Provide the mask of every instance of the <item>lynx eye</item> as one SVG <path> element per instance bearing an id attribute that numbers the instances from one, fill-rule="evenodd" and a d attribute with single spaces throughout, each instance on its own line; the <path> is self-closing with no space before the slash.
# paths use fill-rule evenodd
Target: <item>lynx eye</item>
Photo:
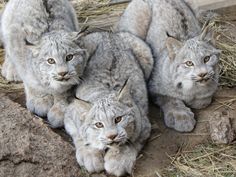
<path id="1" fill-rule="evenodd" d="M 70 54 L 66 56 L 66 61 L 71 61 L 73 58 L 74 57 L 73 54 Z"/>
<path id="2" fill-rule="evenodd" d="M 206 56 L 204 59 L 204 63 L 206 63 L 210 60 L 210 56 Z"/>
<path id="3" fill-rule="evenodd" d="M 191 61 L 186 61 L 185 63 L 188 67 L 193 66 L 194 66 L 193 62 Z"/>
<path id="4" fill-rule="evenodd" d="M 97 122 L 96 124 L 95 122 L 95 126 L 98 128 L 103 128 L 104 126 L 101 122 Z"/>
<path id="5" fill-rule="evenodd" d="M 49 64 L 55 64 L 56 63 L 54 59 L 52 58 L 48 58 L 47 61 Z"/>
<path id="6" fill-rule="evenodd" d="M 115 122 L 116 124 L 120 122 L 121 122 L 122 118 L 120 115 L 119 117 L 115 118 Z"/>

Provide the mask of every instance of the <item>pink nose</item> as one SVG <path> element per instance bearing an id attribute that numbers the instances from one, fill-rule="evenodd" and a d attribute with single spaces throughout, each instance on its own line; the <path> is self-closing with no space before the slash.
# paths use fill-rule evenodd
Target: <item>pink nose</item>
<path id="1" fill-rule="evenodd" d="M 63 76 L 64 76 L 69 73 L 67 72 L 59 72 L 58 75 Z"/>
<path id="2" fill-rule="evenodd" d="M 117 137 L 117 134 L 114 134 L 107 136 L 108 139 L 113 140 Z"/>
<path id="3" fill-rule="evenodd" d="M 208 74 L 206 73 L 201 73 L 199 74 L 198 75 L 198 76 L 203 78 L 204 77 Z"/>

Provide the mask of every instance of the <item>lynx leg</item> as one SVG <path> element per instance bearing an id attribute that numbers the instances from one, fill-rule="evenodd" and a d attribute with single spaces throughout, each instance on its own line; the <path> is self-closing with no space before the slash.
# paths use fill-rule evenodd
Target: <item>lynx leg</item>
<path id="1" fill-rule="evenodd" d="M 117 176 L 122 176 L 128 174 L 132 174 L 133 167 L 134 167 L 139 150 L 141 146 L 140 144 L 131 145 L 127 144 L 119 146 L 115 146 L 109 149 L 105 155 L 104 159 L 105 161 L 105 170 L 110 174 Z"/>
<path id="2" fill-rule="evenodd" d="M 76 158 L 79 165 L 85 167 L 86 169 L 89 173 L 100 172 L 104 170 L 104 161 L 102 152 L 97 149 L 95 149 L 89 146 L 83 145 L 85 144 L 81 141 L 77 140 L 78 141 L 74 141 L 76 148 Z"/>
<path id="3" fill-rule="evenodd" d="M 186 107 L 184 103 L 180 100 L 175 98 L 164 96 L 158 96 L 157 99 L 158 104 L 162 109 L 164 113 L 164 119 L 166 126 L 167 126 L 176 130 L 180 132 L 189 132 L 193 130 L 196 123 L 196 121 L 194 118 L 194 114 L 191 110 L 190 108 Z"/>
<path id="4" fill-rule="evenodd" d="M 38 116 L 45 117 L 50 109 L 53 105 L 53 96 L 48 94 L 38 92 L 31 88 L 25 85 L 26 101 L 26 105 L 29 110 L 34 113 L 38 115 Z"/>
<path id="5" fill-rule="evenodd" d="M 5 76 L 6 80 L 11 81 L 19 82 L 22 81 L 17 72 L 14 65 L 11 61 L 9 57 L 10 56 L 6 54 L 5 56 L 5 60 L 2 67 L 2 74 L 4 78 Z"/>
<path id="6" fill-rule="evenodd" d="M 208 105 L 209 107 L 209 105 L 212 101 L 212 97 L 209 97 L 201 99 L 196 99 L 193 101 L 187 104 L 192 108 L 197 109 L 199 109 L 206 108 Z"/>
<path id="7" fill-rule="evenodd" d="M 55 128 L 63 127 L 64 125 L 64 121 L 65 111 L 68 105 L 67 98 L 65 97 L 60 97 L 56 95 L 54 95 L 54 104 L 50 110 L 49 111 L 47 115 L 48 120 L 52 127 Z"/>

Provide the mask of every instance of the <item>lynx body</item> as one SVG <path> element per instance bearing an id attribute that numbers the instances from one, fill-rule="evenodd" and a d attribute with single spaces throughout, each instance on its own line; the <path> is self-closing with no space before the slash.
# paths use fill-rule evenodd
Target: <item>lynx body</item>
<path id="1" fill-rule="evenodd" d="M 71 5 L 67 0 L 12 0 L 7 3 L 1 18 L 1 28 L 2 38 L 6 52 L 5 59 L 2 70 L 2 74 L 8 81 L 23 81 L 26 95 L 26 104 L 28 109 L 40 116 L 47 116 L 53 127 L 63 126 L 62 113 L 63 108 L 66 103 L 67 91 L 74 85 L 78 84 L 80 80 L 79 77 L 83 72 L 86 62 L 86 54 L 85 50 L 81 49 L 77 43 L 79 27 L 74 10 Z"/>
<path id="2" fill-rule="evenodd" d="M 212 97 L 217 88 L 218 82 L 218 59 L 219 51 L 212 46 L 210 33 L 206 29 L 202 31 L 197 19 L 188 5 L 182 0 L 133 0 L 128 6 L 118 24 L 117 31 L 128 31 L 140 37 L 148 43 L 152 49 L 154 57 L 154 68 L 148 83 L 149 91 L 155 103 L 161 107 L 164 113 L 165 122 L 167 126 L 182 132 L 187 132 L 193 130 L 196 122 L 193 114 L 189 107 L 198 109 L 206 107 L 211 103 Z"/>
<path id="3" fill-rule="evenodd" d="M 69 106 L 65 115 L 65 130 L 72 136 L 76 149 L 76 155 L 78 163 L 86 168 L 90 172 L 99 172 L 105 169 L 109 173 L 119 176 L 132 172 L 136 157 L 150 133 L 151 127 L 147 117 L 148 109 L 148 104 L 147 91 L 145 82 L 145 78 L 148 78 L 152 69 L 153 61 L 151 52 L 148 46 L 140 39 L 128 33 L 117 33 L 113 34 L 107 33 L 93 33 L 85 37 L 81 40 L 85 48 L 87 48 L 91 56 L 83 76 L 83 81 L 76 91 L 76 98 Z"/>

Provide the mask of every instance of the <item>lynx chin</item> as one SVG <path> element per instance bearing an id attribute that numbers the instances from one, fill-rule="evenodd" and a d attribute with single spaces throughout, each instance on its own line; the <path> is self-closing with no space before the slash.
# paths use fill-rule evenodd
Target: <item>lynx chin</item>
<path id="1" fill-rule="evenodd" d="M 202 30 L 195 15 L 188 5 L 184 1 L 174 0 L 133 0 L 128 6 L 121 18 L 116 30 L 120 31 L 127 31 L 132 33 L 146 41 L 152 49 L 154 57 L 154 68 L 148 84 L 149 91 L 154 102 L 161 107 L 164 113 L 165 124 L 169 127 L 181 132 L 187 132 L 192 131 L 196 123 L 193 113 L 190 108 L 200 109 L 206 107 L 211 103 L 213 95 L 217 88 L 219 75 L 218 63 L 218 59 L 220 51 L 215 48 L 211 43 L 212 39 L 211 31 L 210 33 L 206 27 Z"/>

